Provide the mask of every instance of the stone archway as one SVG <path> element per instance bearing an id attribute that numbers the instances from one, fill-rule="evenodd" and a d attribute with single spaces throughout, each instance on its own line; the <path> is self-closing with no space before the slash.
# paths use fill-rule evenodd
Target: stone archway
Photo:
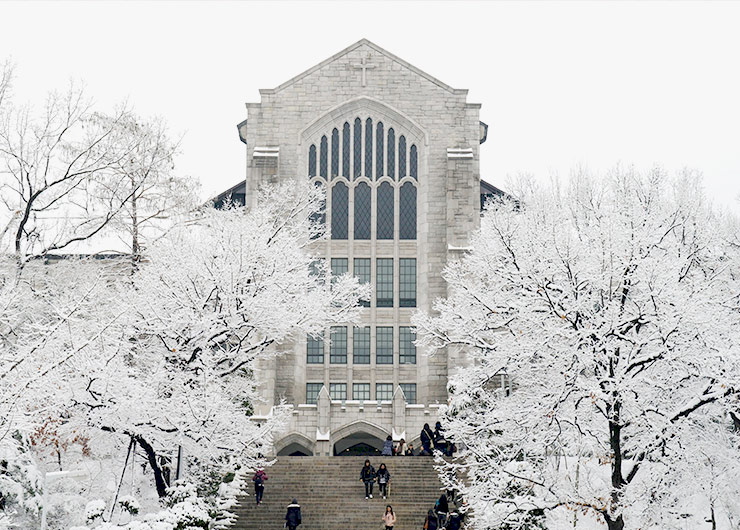
<path id="1" fill-rule="evenodd" d="M 358 420 L 342 427 L 333 432 L 331 438 L 331 444 L 334 456 L 341 456 L 346 455 L 351 456 L 380 454 L 385 440 L 391 433 L 376 425 L 363 420 Z"/>
<path id="2" fill-rule="evenodd" d="M 314 455 L 315 449 L 315 443 L 306 436 L 296 432 L 287 435 L 274 444 L 275 452 L 277 456 L 310 456 Z"/>

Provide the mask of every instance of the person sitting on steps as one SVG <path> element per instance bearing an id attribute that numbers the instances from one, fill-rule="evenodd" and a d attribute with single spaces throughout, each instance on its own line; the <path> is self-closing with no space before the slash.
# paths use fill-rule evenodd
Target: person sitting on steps
<path id="1" fill-rule="evenodd" d="M 263 468 L 259 467 L 252 479 L 254 483 L 255 487 L 255 499 L 257 505 L 261 504 L 264 493 L 264 483 L 268 478 Z"/>
<path id="2" fill-rule="evenodd" d="M 373 486 L 375 479 L 376 473 L 374 467 L 371 465 L 369 460 L 366 460 L 361 471 L 360 480 L 364 482 L 365 486 L 365 499 L 372 498 Z"/>
<path id="3" fill-rule="evenodd" d="M 409 443 L 405 453 L 405 456 L 414 456 L 414 449 L 413 444 Z"/>
<path id="4" fill-rule="evenodd" d="M 390 474 L 384 463 L 381 464 L 377 472 L 377 476 L 379 487 L 380 492 L 383 496 L 383 500 L 387 498 L 388 485 L 390 481 Z"/>
<path id="5" fill-rule="evenodd" d="M 393 443 L 392 438 L 389 434 L 386 439 L 381 453 L 382 456 L 392 456 L 393 454 Z"/>
<path id="6" fill-rule="evenodd" d="M 433 433 L 433 444 L 435 449 L 440 451 L 445 454 L 447 453 L 446 449 L 447 443 L 444 436 L 444 430 L 441 424 L 438 420 L 435 425 L 435 429 Z"/>
<path id="7" fill-rule="evenodd" d="M 438 530 L 438 521 L 434 511 L 430 509 L 425 520 L 423 527 L 424 530 Z"/>
<path id="8" fill-rule="evenodd" d="M 464 514 L 460 514 L 457 510 L 453 510 L 449 517 L 449 519 L 447 522 L 446 530 L 461 530 L 462 522 L 464 518 Z"/>
<path id="9" fill-rule="evenodd" d="M 285 527 L 289 530 L 295 530 L 302 523 L 300 507 L 295 497 L 287 508 L 287 512 L 285 518 Z"/>
<path id="10" fill-rule="evenodd" d="M 402 438 L 397 445 L 395 449 L 395 456 L 405 456 L 405 453 L 407 448 L 405 440 Z"/>
<path id="11" fill-rule="evenodd" d="M 382 519 L 385 526 L 385 530 L 392 530 L 396 522 L 396 517 L 394 513 L 391 505 L 387 505 L 384 515 Z"/>

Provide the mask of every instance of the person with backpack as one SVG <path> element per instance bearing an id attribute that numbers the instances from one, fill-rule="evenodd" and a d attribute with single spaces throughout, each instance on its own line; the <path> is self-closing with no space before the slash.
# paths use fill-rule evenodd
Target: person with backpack
<path id="1" fill-rule="evenodd" d="M 390 474 L 384 463 L 381 463 L 376 475 L 378 481 L 380 493 L 383 495 L 383 499 L 386 499 L 387 495 L 388 485 L 390 481 Z"/>
<path id="2" fill-rule="evenodd" d="M 438 520 L 433 510 L 430 509 L 425 520 L 423 527 L 424 530 L 438 530 Z"/>
<path id="3" fill-rule="evenodd" d="M 259 467 L 252 479 L 254 483 L 255 489 L 255 499 L 257 505 L 261 504 L 264 493 L 264 483 L 268 478 L 263 468 Z"/>
<path id="4" fill-rule="evenodd" d="M 371 465 L 369 460 L 366 460 L 361 471 L 360 480 L 364 482 L 365 486 L 365 499 L 372 498 L 373 486 L 375 480 L 376 474 L 374 467 Z"/>
<path id="5" fill-rule="evenodd" d="M 300 506 L 295 497 L 287 508 L 287 512 L 285 518 L 285 527 L 289 530 L 295 530 L 302 522 Z"/>
<path id="6" fill-rule="evenodd" d="M 387 505 L 384 515 L 382 519 L 385 526 L 385 530 L 392 530 L 396 522 L 396 517 L 394 513 L 391 505 Z"/>
<path id="7" fill-rule="evenodd" d="M 444 527 L 447 519 L 449 508 L 448 501 L 446 495 L 443 493 L 435 503 L 434 511 L 436 514 L 438 520 L 438 524 L 440 527 Z"/>
<path id="8" fill-rule="evenodd" d="M 434 435 L 428 423 L 425 423 L 420 435 L 422 447 L 422 454 L 431 456 L 431 443 L 434 437 Z"/>

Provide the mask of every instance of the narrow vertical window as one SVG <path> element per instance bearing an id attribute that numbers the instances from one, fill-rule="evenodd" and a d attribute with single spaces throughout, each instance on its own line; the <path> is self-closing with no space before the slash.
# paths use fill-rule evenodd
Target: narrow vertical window
<path id="1" fill-rule="evenodd" d="M 354 240 L 369 240 L 371 236 L 371 188 L 367 183 L 362 182 L 354 188 Z"/>
<path id="2" fill-rule="evenodd" d="M 353 365 L 366 364 L 370 364 L 370 327 L 355 327 L 353 333 Z"/>
<path id="3" fill-rule="evenodd" d="M 399 159 L 399 180 L 406 176 L 406 162 L 407 158 L 406 139 L 404 135 L 401 135 L 399 139 L 398 157 Z"/>
<path id="4" fill-rule="evenodd" d="M 326 210 L 325 212 L 326 204 L 323 192 L 321 195 L 322 199 L 318 211 L 312 212 L 310 215 L 310 221 L 313 226 L 311 227 L 312 231 L 311 238 L 314 239 L 318 238 L 324 232 L 326 223 Z M 317 188 L 323 190 L 324 188 L 323 184 L 319 181 L 315 181 L 314 184 Z"/>
<path id="5" fill-rule="evenodd" d="M 355 118 L 354 127 L 353 135 L 354 133 L 353 144 L 354 153 L 353 164 L 353 169 L 354 179 L 362 175 L 362 148 L 361 144 L 362 136 L 362 123 L 360 118 Z"/>
<path id="6" fill-rule="evenodd" d="M 334 128 L 332 132 L 331 148 L 331 178 L 336 178 L 339 174 L 339 136 L 338 129 Z"/>
<path id="7" fill-rule="evenodd" d="M 387 159 L 387 169 L 386 174 L 395 180 L 395 132 L 393 128 L 388 129 Z"/>
<path id="8" fill-rule="evenodd" d="M 306 383 L 306 404 L 316 404 L 317 402 L 318 396 L 320 392 L 323 387 L 323 383 Z"/>
<path id="9" fill-rule="evenodd" d="M 348 179 L 350 179 L 350 127 L 349 123 L 345 122 L 343 127 L 342 142 L 342 175 Z"/>
<path id="10" fill-rule="evenodd" d="M 393 327 L 376 327 L 376 364 L 393 364 Z"/>
<path id="11" fill-rule="evenodd" d="M 416 404 L 417 400 L 417 394 L 416 387 L 417 387 L 416 383 L 402 383 L 398 386 L 400 386 L 403 392 L 406 399 L 406 404 Z"/>
<path id="12" fill-rule="evenodd" d="M 399 262 L 399 307 L 416 307 L 416 258 L 401 258 Z"/>
<path id="13" fill-rule="evenodd" d="M 327 165 L 327 149 L 328 151 L 327 136 L 322 136 L 320 144 L 320 156 L 319 165 L 320 163 L 319 172 L 321 177 L 327 178 L 327 174 L 328 170 Z"/>
<path id="14" fill-rule="evenodd" d="M 365 124 L 365 170 L 364 175 L 372 180 L 372 172 L 373 134 L 372 119 L 368 117 Z"/>
<path id="15" fill-rule="evenodd" d="M 330 358 L 330 364 L 347 364 L 347 326 L 332 326 L 331 331 Z"/>
<path id="16" fill-rule="evenodd" d="M 416 364 L 416 347 L 414 343 L 416 339 L 415 331 L 411 327 L 405 326 L 401 326 L 399 329 L 399 364 Z"/>
<path id="17" fill-rule="evenodd" d="M 377 239 L 394 239 L 394 219 L 395 215 L 394 194 L 394 187 L 388 182 L 383 182 L 377 189 L 377 220 L 376 235 Z"/>
<path id="18" fill-rule="evenodd" d="M 381 178 L 384 174 L 384 126 L 382 122 L 378 122 L 376 129 L 376 180 Z"/>
<path id="19" fill-rule="evenodd" d="M 377 258 L 376 265 L 376 307 L 393 307 L 393 258 Z"/>
<path id="20" fill-rule="evenodd" d="M 309 177 L 316 177 L 316 147 L 313 143 L 309 148 L 309 152 L 308 173 Z"/>
<path id="21" fill-rule="evenodd" d="M 401 240 L 412 240 L 416 239 L 417 223 L 417 188 L 410 182 L 408 181 L 400 187 L 399 208 L 399 236 Z"/>
<path id="22" fill-rule="evenodd" d="M 332 188 L 332 210 L 331 215 L 332 225 L 331 229 L 332 233 L 331 235 L 332 239 L 348 239 L 348 213 L 349 205 L 348 188 L 342 181 Z"/>
<path id="23" fill-rule="evenodd" d="M 330 383 L 329 393 L 330 395 L 330 399 L 336 401 L 345 401 L 347 398 L 347 383 Z"/>
<path id="24" fill-rule="evenodd" d="M 416 145 L 412 145 L 410 149 L 410 166 L 409 171 L 411 177 L 418 180 L 418 158 L 417 149 Z"/>
<path id="25" fill-rule="evenodd" d="M 371 269 L 370 271 L 371 263 L 370 258 L 354 258 L 354 275 L 361 284 L 370 284 L 371 280 Z M 370 303 L 369 300 L 360 300 L 360 304 L 364 307 L 370 307 Z"/>
<path id="26" fill-rule="evenodd" d="M 348 272 L 348 258 L 331 258 L 331 263 L 332 283 L 335 277 L 338 277 Z"/>
<path id="27" fill-rule="evenodd" d="M 307 338 L 307 364 L 324 364 L 324 344 L 323 335 L 318 337 L 313 337 L 309 335 Z"/>

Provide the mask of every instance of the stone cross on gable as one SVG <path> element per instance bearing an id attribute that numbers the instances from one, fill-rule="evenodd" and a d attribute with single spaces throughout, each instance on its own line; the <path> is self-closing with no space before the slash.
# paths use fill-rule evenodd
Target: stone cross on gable
<path id="1" fill-rule="evenodd" d="M 357 70 L 358 69 L 362 70 L 362 86 L 365 87 L 366 85 L 366 71 L 369 69 L 373 69 L 377 66 L 367 63 L 365 58 L 362 58 L 360 64 L 353 64 L 352 67 Z"/>

